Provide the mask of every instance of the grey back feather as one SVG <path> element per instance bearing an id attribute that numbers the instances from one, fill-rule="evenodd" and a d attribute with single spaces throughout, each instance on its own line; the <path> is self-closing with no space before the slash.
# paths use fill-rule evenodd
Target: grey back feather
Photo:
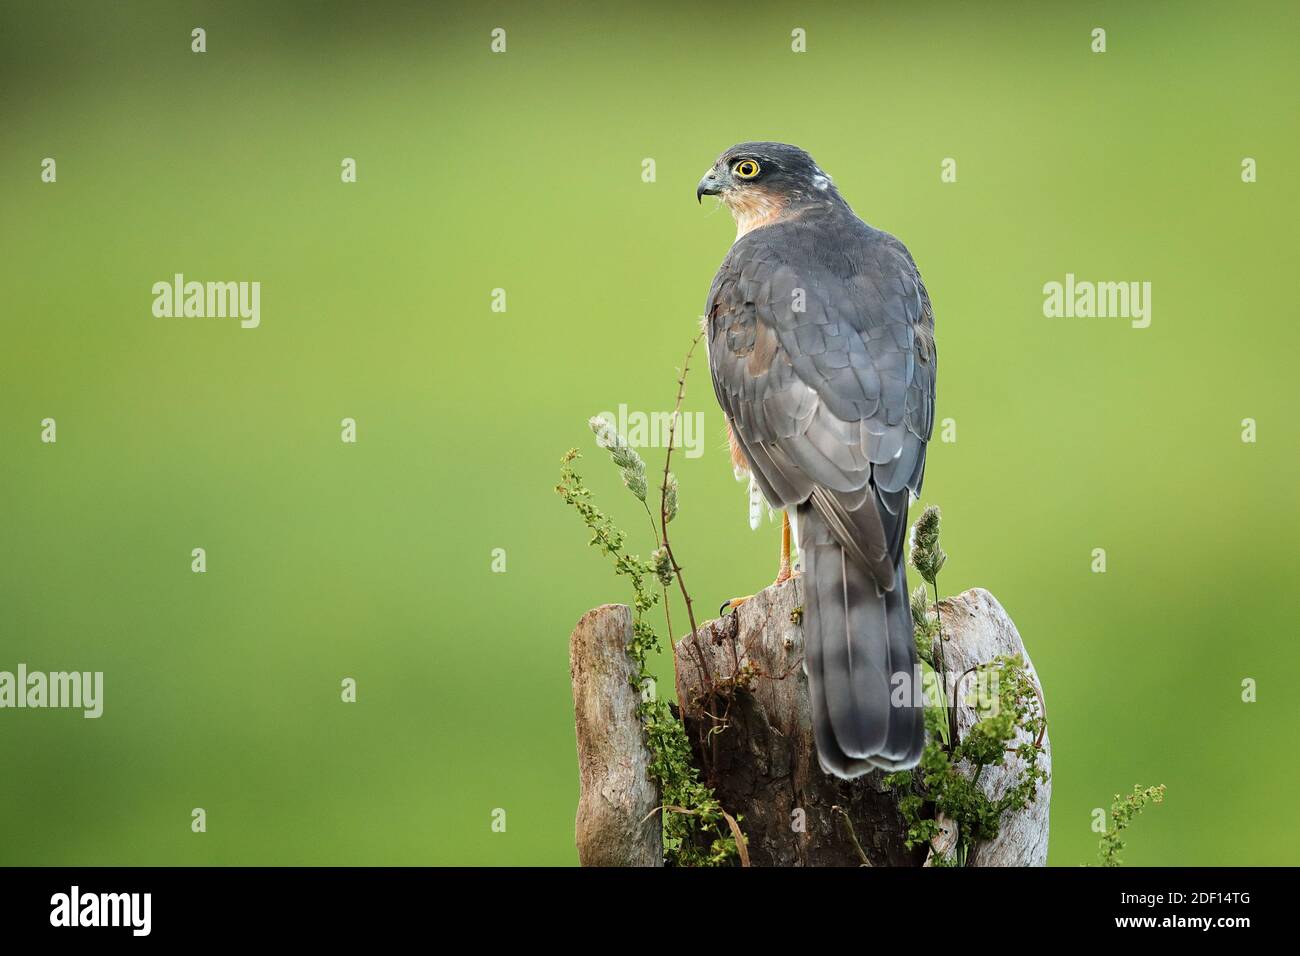
<path id="1" fill-rule="evenodd" d="M 714 390 L 759 486 L 772 506 L 798 510 L 807 600 L 804 623 L 815 733 L 823 766 L 841 776 L 855 776 L 877 766 L 910 766 L 918 759 L 924 734 L 920 708 L 890 705 L 891 689 L 902 674 L 911 682 L 917 669 L 903 557 L 909 493 L 919 495 L 933 419 L 936 361 L 931 303 L 912 258 L 898 240 L 863 223 L 840 201 L 801 208 L 795 216 L 752 231 L 734 244 L 716 275 L 705 312 Z"/>

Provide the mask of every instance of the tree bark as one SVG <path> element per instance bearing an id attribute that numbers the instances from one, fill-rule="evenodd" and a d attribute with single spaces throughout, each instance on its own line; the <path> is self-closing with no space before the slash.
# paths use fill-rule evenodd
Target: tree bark
<path id="1" fill-rule="evenodd" d="M 723 721 L 725 729 L 711 737 L 711 782 L 723 807 L 741 818 L 753 866 L 919 866 L 927 856 L 924 846 L 909 851 L 904 845 L 906 826 L 898 811 L 896 795 L 883 786 L 883 774 L 876 771 L 850 783 L 822 772 L 813 742 L 807 681 L 803 671 L 802 584 L 799 578 L 762 590 L 731 614 L 700 627 L 700 642 L 713 675 L 753 674 L 736 687 Z M 683 713 L 692 740 L 698 739 L 698 726 L 707 724 L 697 670 L 683 665 L 679 680 Z M 679 644 L 678 657 L 685 657 L 685 647 Z"/>
<path id="2" fill-rule="evenodd" d="M 950 639 L 944 642 L 946 664 L 950 675 L 960 675 L 970 668 L 1003 655 L 1021 655 L 1030 678 L 1042 694 L 1042 684 L 1016 628 L 996 598 L 986 590 L 975 588 L 940 603 L 944 632 Z M 1047 780 L 1039 785 L 1036 799 L 1021 811 L 1004 817 L 997 838 L 977 844 L 968 863 L 974 866 L 1044 866 L 1047 858 L 1051 788 L 1051 750 L 1049 737 L 1045 731 L 1039 763 L 1048 773 Z M 978 783 L 990 799 L 1000 798 L 1024 765 L 1016 755 L 1008 755 L 1003 766 L 985 768 Z M 964 735 L 977 719 L 973 708 L 961 702 L 961 687 L 957 717 L 959 734 Z M 1011 746 L 1028 741 L 1030 736 L 1021 730 Z"/>
<path id="3" fill-rule="evenodd" d="M 604 605 L 585 614 L 573 630 L 570 642 L 571 681 L 574 703 L 581 792 L 576 821 L 576 842 L 582 866 L 659 866 L 663 865 L 662 834 L 657 811 L 660 791 L 648 772 L 650 756 L 636 711 L 640 697 L 632 685 L 633 664 L 626 650 L 632 636 L 632 613 L 626 605 Z"/>
<path id="4" fill-rule="evenodd" d="M 703 624 L 696 635 L 712 674 L 725 684 L 721 704 L 707 700 L 687 637 L 678 643 L 676 679 L 681 711 L 692 741 L 706 740 L 709 754 L 695 753 L 724 809 L 741 820 L 752 866 L 917 866 L 926 863 L 929 848 L 904 846 L 906 827 L 897 807 L 898 794 L 885 788 L 880 771 L 846 782 L 822 772 L 812 739 L 807 683 L 803 670 L 802 583 L 798 578 L 760 592 L 729 616 Z M 657 814 L 650 831 L 629 825 L 631 811 L 609 812 L 625 804 L 605 794 L 630 792 L 628 775 L 649 761 L 635 715 L 635 694 L 627 687 L 633 704 L 608 715 L 615 720 L 631 720 L 635 734 L 606 725 L 600 732 L 606 744 L 594 747 L 591 711 L 578 709 L 580 675 L 613 670 L 608 661 L 592 667 L 574 657 L 573 666 L 582 788 L 578 833 L 580 859 L 616 864 L 620 855 L 643 865 L 661 849 Z M 1034 681 L 1038 679 L 1014 625 L 991 593 L 976 588 L 941 603 L 945 656 L 950 677 L 1002 654 L 1022 654 Z M 1030 807 L 1005 819 L 997 839 L 977 846 L 968 863 L 980 866 L 1043 865 L 1047 849 L 1050 778 Z M 578 633 L 600 628 L 607 636 L 597 644 L 606 658 L 631 638 L 631 616 L 626 607 L 607 605 L 587 614 L 574 632 L 571 655 L 587 654 L 594 643 Z M 1006 767 L 985 767 L 979 785 L 991 796 L 999 796 L 1015 775 L 1015 757 L 1009 757 Z M 958 694 L 958 726 L 963 733 L 975 722 L 975 713 Z M 644 843 L 637 851 L 609 849 L 627 837 Z M 1044 736 L 1042 761 L 1050 772 L 1050 741 Z M 620 672 L 625 687 L 630 662 Z M 611 792 L 610 774 L 619 782 Z"/>

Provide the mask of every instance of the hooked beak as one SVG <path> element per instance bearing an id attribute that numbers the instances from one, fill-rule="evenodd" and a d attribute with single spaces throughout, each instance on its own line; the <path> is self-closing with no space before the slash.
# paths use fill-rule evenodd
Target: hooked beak
<path id="1" fill-rule="evenodd" d="M 718 173 L 714 170 L 710 170 L 701 180 L 697 186 L 696 194 L 697 196 L 697 202 L 702 202 L 703 195 L 718 195 L 721 191 L 724 185 Z"/>

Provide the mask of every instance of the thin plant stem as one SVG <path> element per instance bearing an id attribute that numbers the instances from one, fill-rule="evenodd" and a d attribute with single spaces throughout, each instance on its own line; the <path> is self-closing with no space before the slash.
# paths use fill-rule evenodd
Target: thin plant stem
<path id="1" fill-rule="evenodd" d="M 699 645 L 698 631 L 691 598 L 685 584 L 682 569 L 674 555 L 667 530 L 667 492 L 672 452 L 675 438 L 675 432 L 685 394 L 685 385 L 691 358 L 703 334 L 703 329 L 694 338 L 686 354 L 678 384 L 678 390 L 674 409 L 670 422 L 661 492 L 660 525 L 662 545 L 665 549 L 683 597 L 691 629 L 691 642 L 698 656 L 706 682 L 706 691 L 711 694 L 713 689 L 712 675 Z"/>

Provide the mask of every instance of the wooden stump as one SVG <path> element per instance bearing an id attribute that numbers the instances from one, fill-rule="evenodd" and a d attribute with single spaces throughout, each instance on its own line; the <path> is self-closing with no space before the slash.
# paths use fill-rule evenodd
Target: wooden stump
<path id="1" fill-rule="evenodd" d="M 969 668 L 1002 655 L 1021 655 L 1030 678 L 1042 691 L 1042 684 L 1014 624 L 994 596 L 986 590 L 976 587 L 940 604 L 944 633 L 950 637 L 943 645 L 949 674 L 959 675 Z M 976 845 L 969 866 L 1044 866 L 1047 858 L 1051 785 L 1051 750 L 1049 736 L 1045 733 L 1039 763 L 1048 773 L 1048 779 L 1039 785 L 1035 801 L 1019 812 L 1004 817 L 998 835 L 994 840 Z M 1017 756 L 1009 755 L 1002 766 L 985 767 L 978 784 L 991 799 L 1001 798 L 1023 764 Z M 963 737 L 977 719 L 972 707 L 961 704 L 957 712 L 958 731 Z M 1028 741 L 1030 736 L 1022 730 L 1012 742 L 1012 746 Z"/>
<path id="2" fill-rule="evenodd" d="M 632 613 L 626 605 L 603 605 L 582 616 L 571 635 L 570 656 L 581 792 L 576 821 L 576 839 L 580 862 L 585 866 L 662 866 L 663 858 L 658 787 L 648 774 L 650 756 L 636 712 L 640 697 L 632 685 L 633 666 L 626 649 L 632 637 Z"/>
<path id="3" fill-rule="evenodd" d="M 708 738 L 711 782 L 724 808 L 741 818 L 752 866 L 917 866 L 926 862 L 927 847 L 905 848 L 905 825 L 897 808 L 897 794 L 884 788 L 880 771 L 846 782 L 821 772 L 813 745 L 807 683 L 803 670 L 802 585 L 798 578 L 763 590 L 729 616 L 703 624 L 695 636 L 715 679 L 732 679 L 723 713 L 708 714 L 690 636 L 677 643 L 677 687 L 684 719 L 693 742 L 706 736 L 699 731 L 721 724 Z M 632 634 L 628 608 L 608 605 L 588 613 L 575 629 L 571 650 L 582 788 L 578 830 L 579 857 L 584 864 L 645 865 L 662 850 L 657 814 L 648 829 L 640 826 L 631 805 L 656 807 L 652 784 L 634 787 L 649 757 L 635 715 L 636 693 L 626 684 L 631 665 L 622 651 Z M 950 675 L 1003 654 L 1022 654 L 1034 681 L 1038 679 L 1014 625 L 991 593 L 975 589 L 941 603 L 945 654 Z M 998 839 L 976 847 L 971 866 L 1043 865 L 1047 850 L 1050 779 L 1032 805 L 1004 820 Z M 1015 774 L 1015 757 L 1005 767 L 985 767 L 979 783 L 991 797 L 1001 794 Z M 964 733 L 976 720 L 972 708 L 959 699 L 958 726 Z M 1043 765 L 1050 771 L 1050 742 L 1044 737 Z M 637 848 L 618 847 L 628 839 L 643 843 Z M 595 653 L 591 663 L 578 658 Z"/>
<path id="4" fill-rule="evenodd" d="M 713 675 L 753 672 L 743 686 L 737 687 L 711 755 L 715 790 L 724 808 L 741 817 L 753 866 L 800 866 L 919 865 L 927 855 L 924 846 L 909 851 L 902 845 L 906 827 L 898 811 L 895 795 L 884 788 L 879 771 L 850 782 L 826 774 L 820 769 L 813 742 L 807 679 L 803 671 L 803 636 L 799 620 L 803 602 L 802 581 L 795 579 L 758 593 L 732 614 L 700 627 L 700 645 Z M 685 719 L 692 740 L 698 739 L 697 726 L 710 723 L 697 705 L 704 692 L 697 670 L 687 664 L 687 638 L 678 644 L 679 685 Z"/>

